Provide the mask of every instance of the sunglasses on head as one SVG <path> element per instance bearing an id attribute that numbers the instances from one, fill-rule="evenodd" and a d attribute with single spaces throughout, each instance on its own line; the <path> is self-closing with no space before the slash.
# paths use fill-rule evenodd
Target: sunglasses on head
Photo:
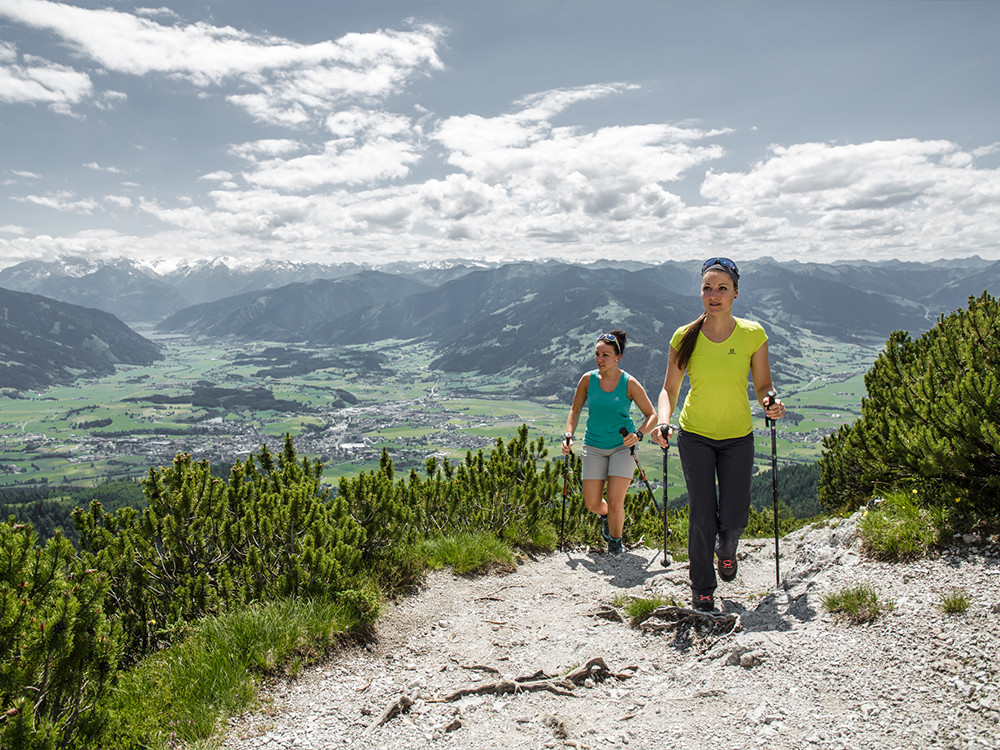
<path id="1" fill-rule="evenodd" d="M 738 277 L 739 273 L 737 265 L 732 259 L 721 257 L 715 257 L 705 261 L 702 268 L 703 273 L 709 268 L 715 265 L 721 266 L 734 272 Z"/>
<path id="2" fill-rule="evenodd" d="M 618 342 L 617 337 L 610 333 L 606 333 L 599 336 L 597 341 L 602 341 L 607 343 L 611 343 L 615 348 L 616 354 L 620 351 Z"/>

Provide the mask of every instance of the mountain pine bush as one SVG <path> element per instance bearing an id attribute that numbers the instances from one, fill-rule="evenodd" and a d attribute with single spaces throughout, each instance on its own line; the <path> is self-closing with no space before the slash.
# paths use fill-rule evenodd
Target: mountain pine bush
<path id="1" fill-rule="evenodd" d="M 337 494 L 338 500 L 344 504 L 345 510 L 362 531 L 359 547 L 362 561 L 370 568 L 385 554 L 414 541 L 417 529 L 417 516 L 419 512 L 419 504 L 413 501 L 411 487 L 405 481 L 394 482 L 395 473 L 393 463 L 387 450 L 383 447 L 378 470 L 363 472 L 353 479 L 341 478 Z"/>
<path id="2" fill-rule="evenodd" d="M 940 318 L 936 326 L 913 341 L 906 332 L 895 331 L 865 379 L 868 396 L 862 402 L 861 418 L 824 439 L 824 453 L 820 463 L 819 498 L 829 508 L 856 508 L 874 495 L 897 489 L 921 489 L 920 496 L 930 502 L 955 504 L 975 519 L 995 519 L 1000 506 L 1000 303 L 986 292 L 978 298 L 970 297 L 968 308 Z"/>
<path id="3" fill-rule="evenodd" d="M 150 470 L 143 484 L 149 506 L 140 513 L 130 507 L 107 515 L 97 501 L 73 515 L 81 534 L 81 554 L 92 567 L 108 572 L 111 580 L 110 612 L 120 617 L 126 634 L 127 656 L 134 659 L 170 640 L 173 632 L 185 623 L 207 615 L 221 614 L 249 603 L 291 597 L 355 596 L 364 534 L 351 517 L 342 498 L 331 499 L 329 489 L 321 488 L 322 465 L 304 458 L 299 464 L 290 435 L 286 435 L 282 454 L 275 460 L 266 447 L 233 466 L 228 482 L 212 476 L 208 461 L 194 461 L 190 455 L 179 454 L 171 467 Z"/>
<path id="4" fill-rule="evenodd" d="M 72 545 L 58 532 L 41 548 L 33 527 L 0 523 L 0 747 L 33 750 L 85 746 L 100 734 L 105 719 L 99 700 L 112 688 L 122 646 L 121 629 L 104 613 L 104 600 L 109 588 L 106 575 L 81 564 Z"/>
<path id="5" fill-rule="evenodd" d="M 545 459 L 547 452 L 543 437 L 529 441 L 527 425 L 521 425 L 515 438 L 508 441 L 498 438 L 487 456 L 483 451 L 467 452 L 464 461 L 456 465 L 447 460 L 427 459 L 425 478 L 412 471 L 406 486 L 400 489 L 413 510 L 413 516 L 423 538 L 450 534 L 486 532 L 516 544 L 533 537 L 539 524 L 550 523 L 557 490 L 561 492 L 561 468 L 555 468 Z"/>

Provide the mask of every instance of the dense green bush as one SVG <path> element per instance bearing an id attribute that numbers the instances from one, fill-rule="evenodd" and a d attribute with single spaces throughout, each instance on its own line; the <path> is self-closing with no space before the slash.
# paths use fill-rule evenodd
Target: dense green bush
<path id="1" fill-rule="evenodd" d="M 829 508 L 856 508 L 875 494 L 919 488 L 923 500 L 943 504 L 958 500 L 973 522 L 987 520 L 994 523 L 1000 506 L 1000 303 L 986 292 L 981 297 L 969 299 L 969 308 L 941 317 L 935 327 L 914 341 L 905 332 L 895 331 L 865 379 L 868 396 L 863 400 L 861 418 L 825 439 L 818 490 L 822 502 Z"/>
<path id="2" fill-rule="evenodd" d="M 403 480 L 394 481 L 393 463 L 384 449 L 378 470 L 339 480 L 338 497 L 344 500 L 351 515 L 365 532 L 364 559 L 378 559 L 397 547 L 419 539 L 462 533 L 488 532 L 508 541 L 548 537 L 551 532 L 539 528 L 540 524 L 550 523 L 557 486 L 561 489 L 561 470 L 544 460 L 547 453 L 543 438 L 529 442 L 527 426 L 522 425 L 515 438 L 507 442 L 499 437 L 488 455 L 481 450 L 467 453 L 463 462 L 455 464 L 447 460 L 427 459 L 425 477 L 414 470 Z"/>
<path id="3" fill-rule="evenodd" d="M 417 541 L 451 535 L 487 533 L 526 551 L 548 551 L 558 546 L 560 531 L 567 544 L 604 544 L 596 518 L 583 504 L 580 481 L 581 459 L 579 455 L 549 459 L 544 437 L 529 441 L 527 425 L 521 425 L 516 436 L 508 441 L 498 438 L 492 451 L 468 452 L 461 463 L 429 458 L 424 476 L 412 470 L 406 479 L 395 479 L 392 459 L 384 449 L 378 470 L 339 480 L 338 497 L 344 500 L 351 515 L 365 533 L 362 551 L 368 568 L 377 567 L 385 574 L 385 567 L 402 558 L 398 550 Z M 643 542 L 655 546 L 662 544 L 662 522 L 644 487 L 626 497 L 626 542 Z M 682 525 L 677 512 L 669 512 L 671 528 L 676 530 Z"/>
<path id="4" fill-rule="evenodd" d="M 104 613 L 104 599 L 109 588 L 105 574 L 84 566 L 67 540 L 57 533 L 42 548 L 32 527 L 0 524 L 0 747 L 27 750 L 85 746 L 101 732 L 105 716 L 98 703 L 112 685 L 121 651 L 121 630 Z"/>
<path id="5" fill-rule="evenodd" d="M 449 533 L 454 531 L 471 532 L 486 531 L 494 533 L 502 539 L 520 535 L 531 536 L 531 529 L 542 520 L 546 506 L 551 505 L 559 477 L 550 462 L 544 461 L 547 451 L 542 437 L 535 441 L 528 441 L 528 428 L 522 424 L 516 437 L 505 443 L 501 437 L 497 439 L 493 450 L 486 456 L 481 449 L 475 453 L 467 452 L 464 462 L 454 467 L 446 460 L 439 464 L 428 462 L 428 475 L 416 493 L 423 501 L 425 531 L 433 533 L 434 528 Z"/>
<path id="6" fill-rule="evenodd" d="M 394 466 L 387 450 L 383 448 L 378 471 L 364 472 L 352 479 L 344 478 L 340 480 L 337 495 L 349 515 L 362 531 L 359 547 L 362 559 L 369 569 L 376 567 L 378 560 L 390 556 L 394 550 L 414 541 L 418 530 L 417 522 L 420 506 L 413 498 L 412 481 L 408 484 L 404 481 L 394 482 Z"/>
<path id="7" fill-rule="evenodd" d="M 321 465 L 305 459 L 299 464 L 290 436 L 286 435 L 283 452 L 275 460 L 266 448 L 233 466 L 228 483 L 211 475 L 208 461 L 195 462 L 190 455 L 178 455 L 171 467 L 150 470 L 143 484 L 149 505 L 140 513 L 130 507 L 108 515 L 96 501 L 88 511 L 78 510 L 73 514 L 81 533 L 81 553 L 92 567 L 108 572 L 112 579 L 108 611 L 120 617 L 126 634 L 127 657 L 135 658 L 170 640 L 174 631 L 186 623 L 207 615 L 220 614 L 250 603 L 289 597 L 326 597 L 355 589 L 365 535 L 349 515 L 342 499 L 330 499 L 329 490 L 320 487 Z"/>

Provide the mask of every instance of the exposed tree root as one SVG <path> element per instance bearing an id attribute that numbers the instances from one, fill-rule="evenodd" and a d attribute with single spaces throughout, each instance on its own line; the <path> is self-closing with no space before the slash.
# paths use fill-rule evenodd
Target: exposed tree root
<path id="1" fill-rule="evenodd" d="M 641 630 L 654 633 L 669 631 L 674 631 L 676 640 L 691 641 L 695 634 L 702 640 L 713 635 L 718 636 L 713 643 L 726 636 L 730 635 L 741 627 L 740 616 L 734 613 L 715 613 L 674 606 L 661 606 L 654 610 L 639 626 Z"/>
<path id="2" fill-rule="evenodd" d="M 368 734 L 378 727 L 386 723 L 398 714 L 406 711 L 413 705 L 414 699 L 405 694 L 400 696 L 386 706 L 379 718 L 377 719 L 364 730 L 364 734 Z"/>
<path id="3" fill-rule="evenodd" d="M 599 682 L 612 677 L 621 680 L 630 678 L 633 673 L 627 670 L 619 673 L 612 672 L 602 658 L 596 657 L 561 678 L 547 675 L 540 671 L 529 676 L 515 679 L 502 679 L 497 681 L 455 691 L 443 697 L 431 699 L 427 702 L 451 702 L 470 695 L 495 694 L 504 694 L 547 690 L 558 695 L 573 696 L 573 688 L 582 684 L 588 679 Z"/>
<path id="4" fill-rule="evenodd" d="M 531 675 L 514 679 L 503 679 L 469 688 L 462 688 L 442 697 L 428 699 L 427 703 L 443 703 L 455 701 L 467 696 L 489 694 L 514 694 L 523 692 L 548 691 L 557 695 L 574 697 L 573 688 L 585 684 L 587 680 L 598 682 L 611 678 L 622 680 L 632 678 L 636 668 L 631 666 L 620 672 L 612 672 L 602 657 L 596 657 L 562 677 L 548 676 L 541 670 Z M 415 701 L 407 695 L 401 695 L 387 705 L 378 718 L 366 728 L 365 734 L 386 723 L 395 716 L 408 710 Z M 491 669 L 477 664 L 476 669 Z"/>

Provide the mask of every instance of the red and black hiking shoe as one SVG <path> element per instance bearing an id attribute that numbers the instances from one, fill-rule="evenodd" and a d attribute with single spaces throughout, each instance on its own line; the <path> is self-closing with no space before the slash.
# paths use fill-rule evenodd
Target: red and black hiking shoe
<path id="1" fill-rule="evenodd" d="M 693 596 L 692 603 L 692 607 L 697 610 L 704 611 L 714 611 L 714 599 L 712 595 L 708 594 L 703 594 L 697 595 L 697 594 Z"/>
<path id="2" fill-rule="evenodd" d="M 719 558 L 717 568 L 720 578 L 726 582 L 732 582 L 736 577 L 738 568 L 738 564 L 735 558 L 725 559 Z"/>

